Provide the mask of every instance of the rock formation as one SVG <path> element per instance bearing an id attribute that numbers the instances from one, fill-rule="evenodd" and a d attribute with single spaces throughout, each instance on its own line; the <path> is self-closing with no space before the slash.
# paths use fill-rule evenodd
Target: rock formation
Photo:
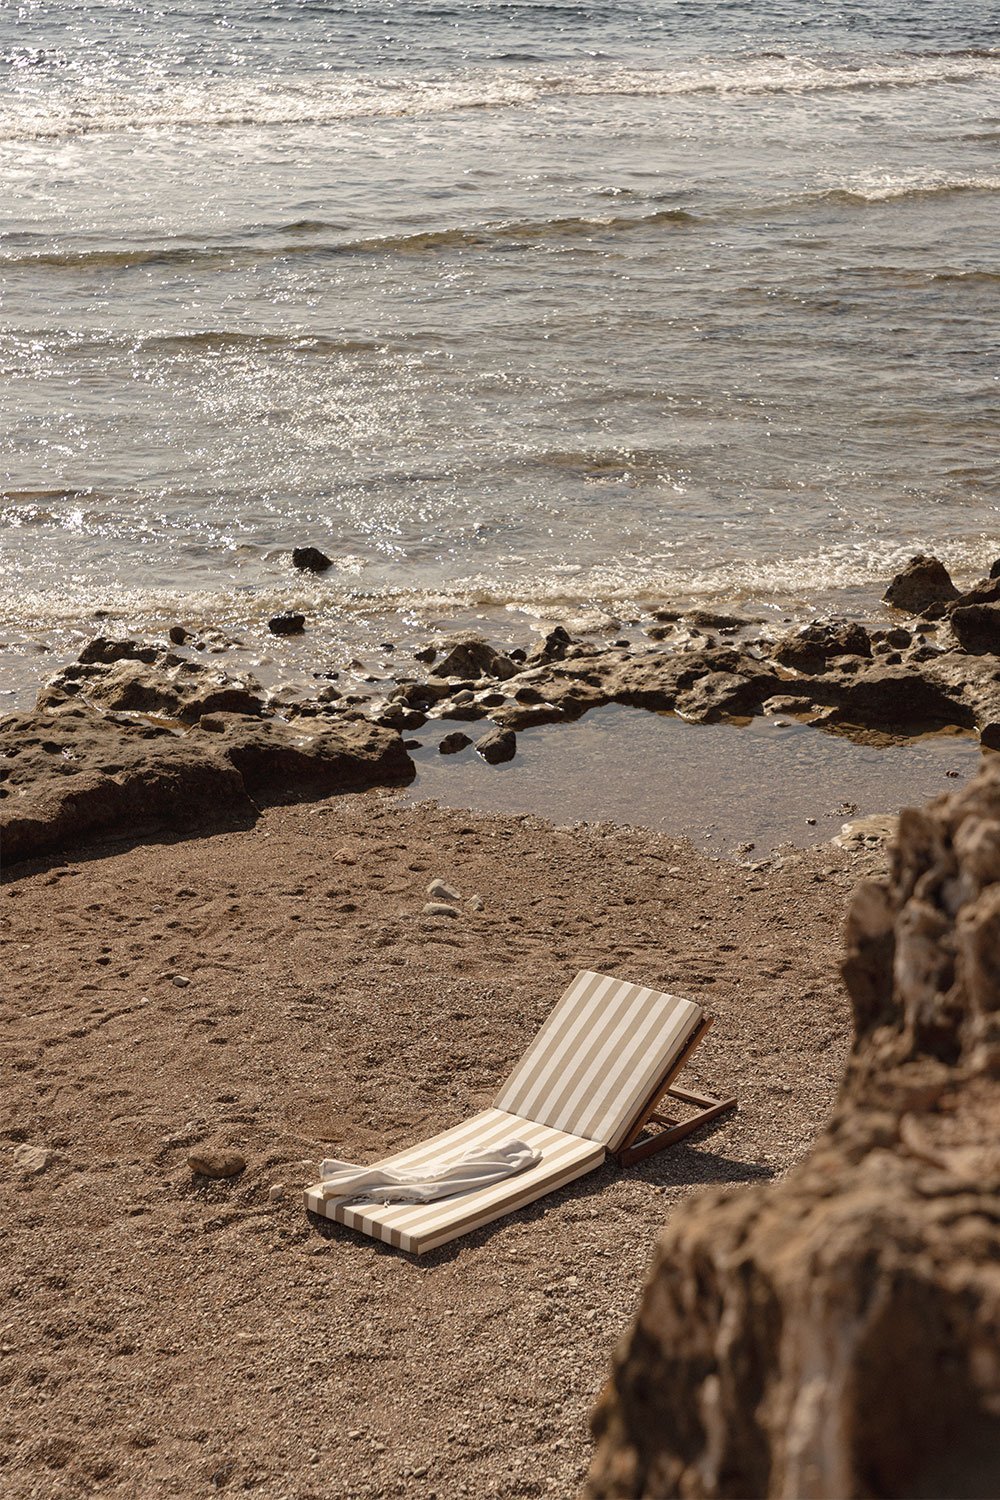
<path id="1" fill-rule="evenodd" d="M 414 767 L 397 734 L 364 720 L 310 724 L 308 731 L 296 725 L 234 713 L 207 714 L 187 732 L 123 715 L 102 713 L 86 702 L 70 702 L 52 710 L 12 715 L 0 722 L 0 853 L 5 868 L 19 861 L 58 852 L 101 837 L 191 833 L 254 820 L 261 805 L 412 779 Z"/>
<path id="2" fill-rule="evenodd" d="M 1000 774 L 988 767 L 961 793 L 903 813 L 887 879 L 858 887 L 848 917 L 843 972 L 853 1012 L 856 1039 L 835 1115 L 809 1159 L 776 1186 L 708 1192 L 677 1213 L 662 1238 L 634 1326 L 622 1342 L 594 1418 L 597 1448 L 587 1490 L 590 1500 L 614 1497 L 845 1500 L 851 1497 L 991 1497 L 1000 1492 Z"/>

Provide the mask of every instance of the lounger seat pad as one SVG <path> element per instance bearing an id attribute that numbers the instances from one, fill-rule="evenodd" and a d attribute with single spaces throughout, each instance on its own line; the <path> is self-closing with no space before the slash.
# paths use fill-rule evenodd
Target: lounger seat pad
<path id="1" fill-rule="evenodd" d="M 315 1189 L 306 1192 L 306 1207 L 351 1228 L 362 1231 L 394 1247 L 417 1254 L 433 1249 L 534 1201 L 602 1164 L 606 1152 L 600 1144 L 494 1107 L 455 1127 L 376 1164 L 382 1168 L 413 1170 L 456 1161 L 469 1153 L 513 1139 L 522 1140 L 542 1155 L 539 1164 L 487 1188 L 422 1205 L 371 1205 L 326 1203 Z"/>
<path id="2" fill-rule="evenodd" d="M 628 1136 L 642 1110 L 671 1071 L 704 1015 L 695 1002 L 591 971 L 581 971 L 568 988 L 496 1098 L 496 1107 L 592 1140 L 615 1152 Z"/>

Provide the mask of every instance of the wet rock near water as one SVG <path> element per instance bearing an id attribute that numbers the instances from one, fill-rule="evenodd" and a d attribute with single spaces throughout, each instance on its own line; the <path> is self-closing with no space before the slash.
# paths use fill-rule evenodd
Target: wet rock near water
<path id="1" fill-rule="evenodd" d="M 843 973 L 854 1016 L 855 1044 L 834 1117 L 807 1161 L 773 1187 L 713 1190 L 675 1211 L 661 1239 L 634 1325 L 621 1342 L 593 1420 L 597 1446 L 587 1489 L 590 1500 L 632 1497 L 721 1497 L 984 1496 L 1000 1493 L 1000 1316 L 996 1272 L 1000 1257 L 1000 847 L 1000 772 L 988 768 L 960 794 L 902 814 L 886 879 L 859 886 L 848 919 Z"/>
<path id="2" fill-rule="evenodd" d="M 951 630 L 958 644 L 963 650 L 976 655 L 1000 655 L 1000 603 L 960 603 L 949 612 L 948 621 Z"/>
<path id="3" fill-rule="evenodd" d="M 928 610 L 940 609 L 959 597 L 959 592 L 944 565 L 937 559 L 925 554 L 918 554 L 892 580 L 883 596 L 884 602 L 912 614 L 926 614 Z"/>
<path id="4" fill-rule="evenodd" d="M 462 731 L 454 731 L 443 736 L 439 743 L 438 748 L 440 755 L 450 755 L 458 753 L 472 744 L 471 738 Z"/>
<path id="5" fill-rule="evenodd" d="M 281 636 L 289 636 L 303 633 L 305 629 L 305 617 L 302 613 L 284 612 L 268 620 L 268 629 L 273 634 Z"/>
<path id="6" fill-rule="evenodd" d="M 327 571 L 332 565 L 332 560 L 319 549 L 313 546 L 305 546 L 292 549 L 292 563 L 296 569 L 317 574 Z"/>
<path id="7" fill-rule="evenodd" d="M 45 685 L 37 700 L 39 709 L 55 708 L 76 698 L 110 712 L 138 713 L 190 724 L 215 711 L 257 714 L 263 711 L 265 699 L 263 687 L 249 674 L 233 674 L 199 661 L 190 661 L 169 651 L 153 648 L 153 656 L 107 653 L 98 660 L 85 648 L 88 659 L 66 665 Z"/>
<path id="8" fill-rule="evenodd" d="M 432 675 L 439 678 L 453 677 L 466 678 L 494 678 L 503 680 L 513 676 L 516 670 L 516 664 L 509 656 L 478 637 L 468 637 L 453 642 L 447 648 L 445 654 L 432 668 Z"/>
<path id="9" fill-rule="evenodd" d="M 860 623 L 841 621 L 821 622 L 815 621 L 779 640 L 772 653 L 774 660 L 785 666 L 807 673 L 823 672 L 833 659 L 848 656 L 867 658 L 872 655 L 872 644 L 868 631 Z"/>
<path id="10" fill-rule="evenodd" d="M 515 733 L 509 729 L 498 729 L 480 738 L 476 744 L 476 752 L 489 764 L 499 764 L 512 760 L 516 754 L 517 742 Z"/>

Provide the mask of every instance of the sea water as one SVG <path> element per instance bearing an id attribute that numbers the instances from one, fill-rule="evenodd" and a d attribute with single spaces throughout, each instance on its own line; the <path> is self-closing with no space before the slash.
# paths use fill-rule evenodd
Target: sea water
<path id="1" fill-rule="evenodd" d="M 794 0 L 634 0 L 630 4 L 535 0 L 23 0 L 0 8 L 0 661 L 107 629 L 145 630 L 178 619 L 266 640 L 266 617 L 282 606 L 306 610 L 312 644 L 349 651 L 355 638 L 481 617 L 520 625 L 599 611 L 618 619 L 678 599 L 867 605 L 901 558 L 930 548 L 970 578 L 1000 550 L 997 442 L 1000 260 L 1000 15 L 994 3 Z M 299 543 L 320 545 L 334 566 L 317 580 L 295 576 L 287 554 Z"/>

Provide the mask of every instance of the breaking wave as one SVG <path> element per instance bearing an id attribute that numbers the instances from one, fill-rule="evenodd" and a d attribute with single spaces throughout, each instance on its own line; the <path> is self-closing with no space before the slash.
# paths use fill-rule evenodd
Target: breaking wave
<path id="1" fill-rule="evenodd" d="M 480 110 L 527 109 L 562 99 L 592 97 L 672 97 L 690 95 L 770 95 L 905 89 L 1000 82 L 1000 49 L 971 49 L 941 54 L 897 54 L 889 60 L 836 64 L 772 53 L 755 59 L 709 60 L 668 70 L 612 66 L 563 72 L 514 67 L 474 70 L 451 77 L 354 77 L 350 79 L 240 83 L 221 79 L 190 83 L 177 80 L 149 91 L 55 86 L 50 92 L 12 90 L 0 111 L 0 141 L 70 137 L 95 133 L 322 126 L 355 119 L 394 118 Z"/>

